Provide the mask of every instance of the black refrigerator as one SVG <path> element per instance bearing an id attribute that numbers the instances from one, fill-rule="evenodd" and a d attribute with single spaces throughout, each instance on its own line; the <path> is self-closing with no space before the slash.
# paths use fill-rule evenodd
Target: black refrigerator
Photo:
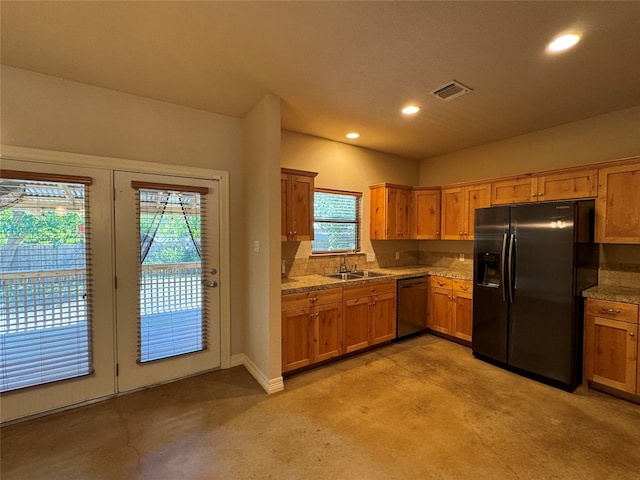
<path id="1" fill-rule="evenodd" d="M 476 357 L 557 387 L 571 391 L 581 382 L 582 358 L 582 311 L 581 290 L 597 284 L 598 249 L 593 240 L 594 224 L 594 200 L 586 201 L 552 202 L 483 208 L 475 210 L 473 297 L 473 323 L 472 350 Z"/>

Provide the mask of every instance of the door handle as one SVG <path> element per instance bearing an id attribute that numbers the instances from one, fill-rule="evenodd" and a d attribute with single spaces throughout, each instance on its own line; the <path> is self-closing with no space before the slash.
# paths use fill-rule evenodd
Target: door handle
<path id="1" fill-rule="evenodd" d="M 506 302 L 506 292 L 507 287 L 505 283 L 505 259 L 507 252 L 507 233 L 504 233 L 503 237 L 502 248 L 500 271 L 502 290 L 502 298 L 503 302 Z"/>
<path id="2" fill-rule="evenodd" d="M 509 299 L 510 303 L 513 303 L 514 294 L 513 287 L 513 252 L 515 241 L 515 234 L 512 233 L 510 236 L 508 258 L 508 277 Z"/>

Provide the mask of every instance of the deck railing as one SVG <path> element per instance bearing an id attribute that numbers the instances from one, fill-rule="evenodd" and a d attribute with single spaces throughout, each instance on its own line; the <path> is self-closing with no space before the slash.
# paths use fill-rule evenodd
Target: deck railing
<path id="1" fill-rule="evenodd" d="M 0 334 L 20 332 L 52 327 L 68 326 L 87 320 L 86 277 L 84 268 L 72 270 L 11 272 L 0 274 Z M 146 315 L 199 308 L 202 300 L 201 267 L 198 263 L 152 266 L 143 266 L 140 287 L 140 295 L 141 315 Z"/>

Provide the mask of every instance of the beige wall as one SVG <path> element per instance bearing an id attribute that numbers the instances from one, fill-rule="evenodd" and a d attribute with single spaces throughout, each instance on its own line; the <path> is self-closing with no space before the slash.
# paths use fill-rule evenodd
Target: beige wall
<path id="1" fill-rule="evenodd" d="M 231 272 L 231 354 L 242 353 L 244 340 L 245 271 L 244 224 L 242 120 L 209 113 L 9 67 L 3 65 L 1 71 L 0 113 L 2 144 L 186 166 L 230 171 L 230 261 L 233 268 Z"/>
<path id="2" fill-rule="evenodd" d="M 337 189 L 362 192 L 363 222 L 363 251 L 370 252 L 375 251 L 369 239 L 369 185 L 384 182 L 407 185 L 417 185 L 420 163 L 417 161 L 375 151 L 347 144 L 282 130 L 282 145 L 281 166 L 296 169 L 318 172 L 315 182 L 316 187 Z M 390 242 L 376 242 L 375 248 L 379 251 L 399 251 L 416 248 L 415 243 L 411 241 L 394 241 Z M 291 248 L 297 247 L 296 257 L 308 256 L 311 251 L 311 241 L 283 245 L 289 257 Z"/>
<path id="3" fill-rule="evenodd" d="M 241 246 L 246 259 L 247 286 L 244 292 L 247 309 L 247 334 L 244 352 L 253 366 L 260 371 L 254 373 L 267 391 L 276 391 L 282 388 L 281 365 L 280 277 L 279 273 L 280 249 L 280 98 L 269 94 L 243 119 L 245 168 L 251 174 L 245 176 L 246 237 Z"/>
<path id="4" fill-rule="evenodd" d="M 419 185 L 430 186 L 485 179 L 600 162 L 640 155 L 640 106 L 588 119 L 488 144 L 422 160 L 420 164 Z"/>

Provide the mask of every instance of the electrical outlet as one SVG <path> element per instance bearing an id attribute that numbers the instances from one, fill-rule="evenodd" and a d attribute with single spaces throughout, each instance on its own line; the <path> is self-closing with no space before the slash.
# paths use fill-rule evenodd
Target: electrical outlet
<path id="1" fill-rule="evenodd" d="M 398 260 L 400 259 L 400 252 L 396 251 L 395 254 L 395 259 Z"/>
<path id="2" fill-rule="evenodd" d="M 284 274 L 286 273 L 286 264 L 284 259 L 282 260 L 281 261 L 281 273 Z"/>
<path id="3" fill-rule="evenodd" d="M 376 258 L 375 253 L 366 253 L 366 261 L 369 262 L 374 262 Z"/>
<path id="4" fill-rule="evenodd" d="M 464 261 L 465 259 L 465 255 L 464 253 L 460 253 L 459 255 L 459 259 L 460 261 Z"/>

